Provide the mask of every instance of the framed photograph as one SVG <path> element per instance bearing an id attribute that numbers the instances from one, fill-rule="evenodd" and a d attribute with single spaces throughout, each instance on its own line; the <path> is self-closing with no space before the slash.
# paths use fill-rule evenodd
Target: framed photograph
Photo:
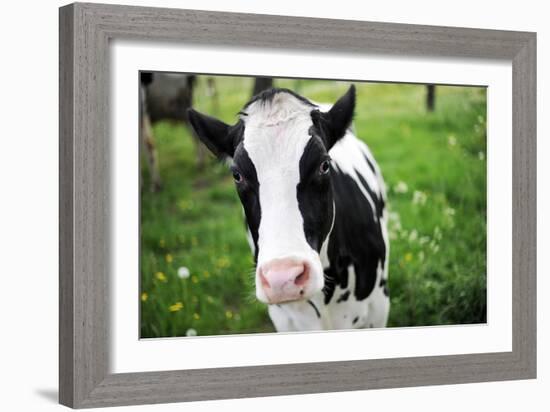
<path id="1" fill-rule="evenodd" d="M 536 374 L 536 35 L 532 33 L 77 3 L 60 8 L 60 403 L 76 408 L 266 396 L 534 378 Z"/>

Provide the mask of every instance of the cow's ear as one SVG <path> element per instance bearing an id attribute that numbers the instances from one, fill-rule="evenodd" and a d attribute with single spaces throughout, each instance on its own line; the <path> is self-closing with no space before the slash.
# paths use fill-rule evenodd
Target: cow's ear
<path id="1" fill-rule="evenodd" d="M 194 130 L 199 139 L 203 142 L 214 155 L 221 159 L 228 157 L 233 157 L 235 149 L 234 142 L 234 133 L 232 133 L 232 127 L 217 119 L 200 113 L 192 109 L 188 109 L 187 113 L 189 122 Z"/>
<path id="2" fill-rule="evenodd" d="M 322 129 L 326 147 L 328 151 L 338 140 L 344 136 L 352 121 L 354 112 L 356 99 L 355 86 L 351 85 L 347 92 L 334 104 L 328 112 L 322 112 L 316 111 L 312 112 L 312 118 L 318 127 Z"/>

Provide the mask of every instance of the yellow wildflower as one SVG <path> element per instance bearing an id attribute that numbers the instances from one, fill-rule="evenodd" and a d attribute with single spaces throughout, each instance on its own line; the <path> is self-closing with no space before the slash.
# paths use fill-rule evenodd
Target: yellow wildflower
<path id="1" fill-rule="evenodd" d="M 222 256 L 217 260 L 216 264 L 218 268 L 226 268 L 230 265 L 230 261 L 227 256 Z"/>
<path id="2" fill-rule="evenodd" d="M 172 263 L 173 259 L 172 255 L 168 253 L 168 254 L 165 255 L 165 259 L 167 263 Z"/>
<path id="3" fill-rule="evenodd" d="M 182 200 L 178 202 L 178 204 L 179 208 L 183 211 L 186 211 L 190 209 L 191 207 L 191 202 L 186 200 Z"/>
<path id="4" fill-rule="evenodd" d="M 411 262 L 413 258 L 413 254 L 409 252 L 405 254 L 405 258 L 404 256 L 406 262 Z"/>
<path id="5" fill-rule="evenodd" d="M 199 320 L 200 319 L 200 315 L 198 313 L 194 313 L 193 316 L 193 317 L 195 320 Z"/>
<path id="6" fill-rule="evenodd" d="M 156 272 L 155 276 L 159 281 L 166 282 L 167 280 L 167 279 L 166 275 L 162 272 L 158 271 L 160 272 Z"/>
<path id="7" fill-rule="evenodd" d="M 184 306 L 182 302 L 177 302 L 174 304 L 169 306 L 169 311 L 172 312 L 176 312 L 182 310 Z"/>
<path id="8" fill-rule="evenodd" d="M 147 301 L 148 297 L 148 296 L 147 292 L 143 292 L 141 295 L 141 301 L 143 302 Z"/>
<path id="9" fill-rule="evenodd" d="M 233 314 L 232 311 L 228 310 L 225 313 L 226 318 L 229 319 L 233 318 Z"/>

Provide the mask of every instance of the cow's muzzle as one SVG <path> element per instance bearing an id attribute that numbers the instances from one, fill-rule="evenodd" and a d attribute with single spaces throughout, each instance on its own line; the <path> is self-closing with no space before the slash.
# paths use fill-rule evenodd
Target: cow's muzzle
<path id="1" fill-rule="evenodd" d="M 267 299 L 268 303 L 272 304 L 298 300 L 305 298 L 309 291 L 311 273 L 309 265 L 303 260 L 292 258 L 283 258 L 281 259 L 275 259 L 265 263 L 259 268 L 259 279 L 261 283 L 261 287 Z"/>

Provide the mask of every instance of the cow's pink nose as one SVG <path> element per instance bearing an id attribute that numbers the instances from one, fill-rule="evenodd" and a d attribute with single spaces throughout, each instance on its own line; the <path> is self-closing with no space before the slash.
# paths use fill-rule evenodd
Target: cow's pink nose
<path id="1" fill-rule="evenodd" d="M 269 303 L 279 303 L 289 301 L 297 300 L 303 297 L 310 278 L 309 267 L 304 261 L 286 258 L 273 260 L 266 263 L 261 266 L 259 272 L 261 284 Z"/>

